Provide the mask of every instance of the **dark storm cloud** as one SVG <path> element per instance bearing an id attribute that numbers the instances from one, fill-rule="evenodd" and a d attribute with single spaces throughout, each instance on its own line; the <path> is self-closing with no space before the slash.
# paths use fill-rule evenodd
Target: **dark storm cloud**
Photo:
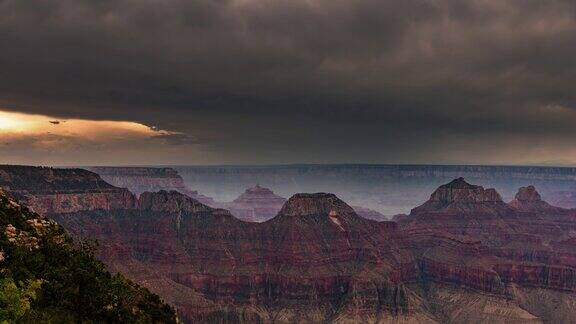
<path id="1" fill-rule="evenodd" d="M 160 1 L 156 0 L 81 1 L 77 0 L 28 1 L 0 0 L 0 104 L 13 110 L 41 113 L 61 117 L 132 120 L 184 133 L 167 139 L 170 143 L 201 141 L 230 161 L 245 161 L 249 155 L 263 156 L 263 162 L 355 160 L 364 161 L 425 161 L 428 156 L 422 149 L 441 150 L 452 145 L 474 144 L 481 151 L 490 150 L 494 138 L 505 138 L 513 147 L 519 138 L 556 138 L 558 143 L 575 135 L 576 110 L 576 5 L 574 1 L 508 0 L 275 0 Z M 344 152 L 333 149 L 338 145 Z"/>

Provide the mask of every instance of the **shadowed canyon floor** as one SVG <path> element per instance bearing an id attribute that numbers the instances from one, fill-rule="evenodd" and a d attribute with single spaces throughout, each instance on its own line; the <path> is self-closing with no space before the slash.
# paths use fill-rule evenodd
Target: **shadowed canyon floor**
<path id="1" fill-rule="evenodd" d="M 75 237 L 94 238 L 100 242 L 99 256 L 111 270 L 120 272 L 162 296 L 177 308 L 183 321 L 260 322 L 414 322 L 559 323 L 576 321 L 576 211 L 552 206 L 543 201 L 534 187 L 521 187 L 511 203 L 505 203 L 497 191 L 470 184 L 461 177 L 439 187 L 424 204 L 413 209 L 409 215 L 397 215 L 394 221 L 375 221 L 361 217 L 354 209 L 330 193 L 297 194 L 288 199 L 274 217 L 261 223 L 247 222 L 237 219 L 227 210 L 210 207 L 180 192 L 173 191 L 143 192 L 137 197 L 127 190 L 110 185 L 88 170 L 0 166 L 0 185 L 25 201 L 34 209 L 58 221 Z"/>

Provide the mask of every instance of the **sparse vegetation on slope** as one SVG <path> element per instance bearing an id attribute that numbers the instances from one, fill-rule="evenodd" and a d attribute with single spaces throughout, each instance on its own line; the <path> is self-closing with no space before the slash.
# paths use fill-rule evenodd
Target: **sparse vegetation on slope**
<path id="1" fill-rule="evenodd" d="M 94 257 L 94 243 L 83 242 L 75 246 L 59 224 L 30 211 L 0 191 L 0 322 L 40 322 L 57 323 L 90 322 L 155 323 L 176 323 L 175 310 L 163 303 L 158 296 L 129 281 L 119 274 L 113 275 L 107 271 L 104 265 Z"/>

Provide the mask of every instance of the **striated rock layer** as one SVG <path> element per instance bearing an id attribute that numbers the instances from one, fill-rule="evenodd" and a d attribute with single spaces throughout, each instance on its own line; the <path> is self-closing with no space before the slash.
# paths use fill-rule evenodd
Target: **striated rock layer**
<path id="1" fill-rule="evenodd" d="M 544 204 L 535 188 L 522 188 L 511 203 L 504 203 L 496 191 L 469 184 L 463 179 L 457 179 L 437 189 L 423 205 L 398 218 L 398 222 L 379 222 L 362 218 L 348 205 L 331 193 L 296 194 L 286 201 L 276 216 L 262 223 L 243 222 L 225 210 L 212 208 L 176 191 L 142 193 L 136 203 L 125 208 L 96 208 L 49 214 L 75 236 L 99 239 L 101 246 L 100 257 L 113 271 L 119 271 L 161 295 L 178 308 L 181 317 L 188 322 L 416 322 L 420 323 L 473 322 L 507 323 L 575 322 L 576 315 L 576 212 Z"/>
<path id="2" fill-rule="evenodd" d="M 65 213 L 103 209 L 107 210 L 136 208 L 136 199 L 128 190 L 115 187 L 104 181 L 97 174 L 81 169 L 64 169 L 37 167 L 0 165 L 0 187 L 11 192 L 35 211 L 42 214 Z"/>
<path id="3" fill-rule="evenodd" d="M 207 205 L 214 206 L 218 205 L 212 198 L 203 195 L 187 187 L 177 171 L 171 168 L 135 167 L 93 167 L 89 169 L 101 176 L 103 180 L 117 187 L 126 188 L 138 196 L 144 192 L 154 192 L 162 190 L 175 190 L 193 198 Z"/>
<path id="4" fill-rule="evenodd" d="M 236 217 L 242 220 L 256 222 L 264 222 L 276 216 L 283 206 L 286 201 L 286 199 L 275 194 L 272 190 L 257 185 L 248 189 L 232 202 L 220 204 L 222 207 L 228 209 Z M 371 209 L 357 206 L 353 206 L 354 211 L 360 216 L 364 218 L 380 221 L 386 221 L 387 217 L 380 213 Z"/>
<path id="5" fill-rule="evenodd" d="M 238 218 L 243 220 L 257 222 L 262 222 L 273 218 L 278 212 L 286 201 L 286 199 L 275 194 L 272 190 L 256 185 L 256 186 L 248 189 L 232 202 L 223 204 L 223 207 L 231 211 L 232 214 Z"/>

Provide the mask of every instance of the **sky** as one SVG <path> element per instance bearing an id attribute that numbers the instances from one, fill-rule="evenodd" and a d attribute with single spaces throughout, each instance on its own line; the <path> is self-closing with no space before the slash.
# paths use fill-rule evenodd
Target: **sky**
<path id="1" fill-rule="evenodd" d="M 336 163 L 511 164 L 576 165 L 576 3 L 572 0 L 115 0 L 0 0 L 0 163 L 56 165 L 249 164 Z"/>

